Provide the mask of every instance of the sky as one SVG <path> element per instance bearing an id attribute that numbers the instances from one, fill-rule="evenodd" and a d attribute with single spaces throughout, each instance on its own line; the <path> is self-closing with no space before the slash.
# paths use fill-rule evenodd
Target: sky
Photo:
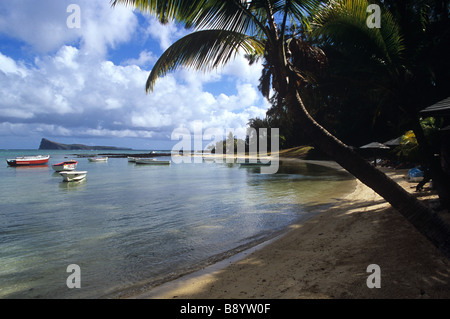
<path id="1" fill-rule="evenodd" d="M 119 6 L 112 8 L 110 0 L 0 0 L 0 149 L 37 149 L 43 137 L 60 143 L 128 147 L 138 150 L 157 149 L 170 150 L 180 141 L 175 132 L 181 129 L 192 134 L 205 131 L 210 128 L 223 133 L 224 138 L 230 130 L 239 137 L 243 137 L 249 119 L 257 117 L 264 118 L 269 105 L 257 89 L 262 68 L 261 64 L 250 65 L 241 54 L 223 68 L 207 73 L 181 69 L 158 79 L 153 92 L 146 94 L 145 82 L 157 58 L 174 42 L 190 32 L 182 27 L 171 23 L 162 26 L 154 17 L 143 15 L 129 7 Z M 203 147 L 210 142 L 205 136 Z"/>

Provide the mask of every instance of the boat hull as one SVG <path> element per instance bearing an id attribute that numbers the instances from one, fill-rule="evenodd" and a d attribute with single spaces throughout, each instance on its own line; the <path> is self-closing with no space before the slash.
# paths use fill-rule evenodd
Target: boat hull
<path id="1" fill-rule="evenodd" d="M 98 157 L 96 158 L 89 158 L 88 160 L 91 162 L 106 162 L 108 159 L 108 157 L 104 157 L 98 158 Z"/>
<path id="2" fill-rule="evenodd" d="M 64 172 L 60 172 L 60 174 L 63 178 L 63 181 L 66 182 L 80 181 L 86 178 L 87 172 L 88 171 L 68 171 Z"/>
<path id="3" fill-rule="evenodd" d="M 170 165 L 171 163 L 171 161 L 170 160 L 164 161 L 162 161 L 154 159 L 136 159 L 135 162 L 136 164 L 151 165 Z"/>
<path id="4" fill-rule="evenodd" d="M 6 160 L 8 165 L 13 166 L 21 166 L 42 165 L 47 165 L 50 157 L 49 155 L 46 156 L 29 156 L 17 157 L 14 159 L 8 159 Z"/>
<path id="5" fill-rule="evenodd" d="M 77 165 L 77 161 L 66 161 L 61 163 L 55 164 L 53 164 L 52 167 L 56 172 L 67 171 L 71 171 L 75 170 Z"/>

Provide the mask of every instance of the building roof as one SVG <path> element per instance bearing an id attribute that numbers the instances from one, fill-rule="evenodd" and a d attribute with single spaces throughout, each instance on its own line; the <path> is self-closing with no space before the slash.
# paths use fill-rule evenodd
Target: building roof
<path id="1" fill-rule="evenodd" d="M 366 145 L 360 147 L 360 148 L 365 149 L 388 149 L 390 148 L 381 143 L 377 142 L 373 142 Z"/>
<path id="2" fill-rule="evenodd" d="M 420 111 L 420 114 L 427 115 L 450 116 L 450 97 L 449 97 L 445 99 Z"/>
<path id="3" fill-rule="evenodd" d="M 383 144 L 387 146 L 397 146 L 401 144 L 402 136 L 398 137 L 394 139 L 392 139 L 384 143 Z"/>

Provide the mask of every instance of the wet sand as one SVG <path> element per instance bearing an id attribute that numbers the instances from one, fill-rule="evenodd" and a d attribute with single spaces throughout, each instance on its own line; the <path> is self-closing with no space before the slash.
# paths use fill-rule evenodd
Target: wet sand
<path id="1" fill-rule="evenodd" d="M 285 235 L 208 268 L 146 291 L 136 291 L 132 294 L 123 295 L 122 298 L 207 299 L 237 298 L 242 299 L 284 299 L 307 298 L 323 299 L 348 298 L 450 298 L 450 261 L 396 211 L 372 190 L 358 182 L 354 191 L 341 200 L 338 205 L 320 213 L 302 224 L 292 225 Z M 368 288 L 367 279 L 372 274 L 367 272 L 367 267 L 372 264 L 380 266 L 381 280 L 381 288 Z M 407 182 L 404 178 L 406 171 L 382 169 L 390 176 L 411 193 L 415 184 Z M 432 202 L 437 197 L 428 190 L 420 194 L 421 198 Z M 448 213 L 443 213 L 449 223 Z"/>

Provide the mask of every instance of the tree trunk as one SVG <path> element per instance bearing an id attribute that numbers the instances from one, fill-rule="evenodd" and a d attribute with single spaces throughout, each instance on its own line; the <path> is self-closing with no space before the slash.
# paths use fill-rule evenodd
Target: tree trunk
<path id="1" fill-rule="evenodd" d="M 443 208 L 450 208 L 450 181 L 445 173 L 442 168 L 440 162 L 440 158 L 434 156 L 434 152 L 431 146 L 426 139 L 425 134 L 418 119 L 414 119 L 410 114 L 410 117 L 414 124 L 414 133 L 417 139 L 420 150 L 423 155 L 425 162 L 429 165 L 432 176 L 433 183 L 435 188 L 438 193 L 442 209 Z"/>
<path id="2" fill-rule="evenodd" d="M 351 149 L 318 124 L 309 114 L 304 105 L 297 91 L 291 87 L 286 97 L 287 102 L 296 110 L 302 129 L 312 138 L 319 149 L 330 156 L 346 170 L 363 183 L 372 189 L 382 197 L 396 209 L 424 235 L 450 259 L 450 226 L 443 221 L 436 213 L 405 190 L 382 172 L 374 167 Z"/>

